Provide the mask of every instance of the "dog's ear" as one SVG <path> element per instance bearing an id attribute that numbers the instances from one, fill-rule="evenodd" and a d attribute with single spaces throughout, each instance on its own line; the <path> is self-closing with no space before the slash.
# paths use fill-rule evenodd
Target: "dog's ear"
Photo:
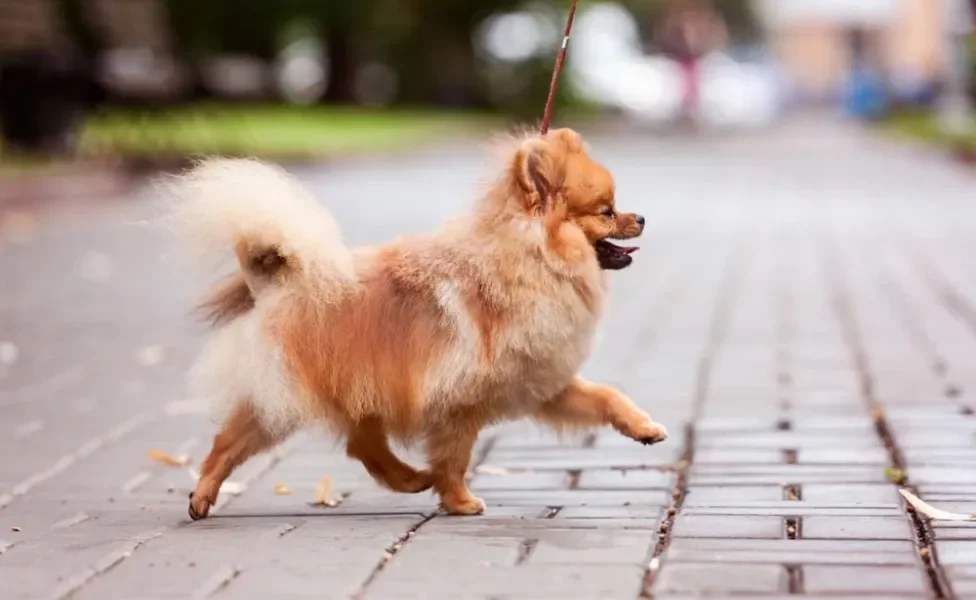
<path id="1" fill-rule="evenodd" d="M 583 151 L 584 145 L 582 138 L 576 131 L 568 128 L 561 128 L 552 131 L 548 134 L 548 138 L 556 140 L 568 153 L 578 153 Z"/>
<path id="2" fill-rule="evenodd" d="M 560 158 L 561 151 L 549 139 L 531 139 L 524 142 L 517 151 L 512 166 L 513 176 L 525 200 L 526 209 L 530 212 L 543 213 L 551 209 L 563 178 L 560 166 L 564 162 Z"/>

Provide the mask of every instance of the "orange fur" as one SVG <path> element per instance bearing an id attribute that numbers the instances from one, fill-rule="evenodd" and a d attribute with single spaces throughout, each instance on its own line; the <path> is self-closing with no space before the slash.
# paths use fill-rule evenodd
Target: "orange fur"
<path id="1" fill-rule="evenodd" d="M 465 486 L 465 472 L 480 429 L 506 419 L 532 418 L 559 428 L 609 425 L 628 436 L 648 444 L 666 439 L 666 431 L 618 391 L 581 380 L 576 373 L 586 357 L 604 303 L 605 278 L 595 245 L 605 239 L 636 237 L 644 226 L 636 215 L 616 212 L 613 179 L 606 169 L 589 158 L 579 135 L 563 128 L 541 137 L 515 139 L 502 177 L 470 215 L 429 236 L 409 238 L 353 252 L 347 267 L 345 250 L 329 241 L 318 248 L 314 236 L 296 235 L 300 241 L 290 244 L 289 231 L 296 227 L 287 214 L 273 223 L 273 233 L 255 232 L 235 222 L 250 218 L 238 208 L 226 220 L 196 209 L 229 231 L 243 273 L 215 291 L 207 305 L 216 322 L 224 323 L 196 369 L 217 390 L 229 389 L 230 417 L 216 440 L 192 505 L 191 516 L 204 516 L 230 466 L 283 438 L 297 427 L 319 421 L 347 440 L 347 454 L 358 459 L 379 482 L 396 491 L 414 492 L 433 487 L 450 513 L 479 514 L 485 507 Z M 386 444 L 388 435 L 406 443 L 425 440 L 430 471 L 419 471 L 397 459 Z M 276 188 L 263 190 L 277 202 L 293 185 L 265 178 L 257 178 Z M 265 373 L 236 369 L 236 362 L 263 366 Z M 270 209 L 251 198 L 262 218 Z M 208 190 L 220 189 L 219 181 L 205 181 Z"/>

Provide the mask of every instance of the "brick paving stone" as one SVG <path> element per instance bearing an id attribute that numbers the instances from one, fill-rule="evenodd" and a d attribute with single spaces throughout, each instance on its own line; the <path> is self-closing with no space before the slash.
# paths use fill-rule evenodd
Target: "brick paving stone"
<path id="1" fill-rule="evenodd" d="M 716 449 L 726 448 L 741 449 L 772 449 L 795 448 L 801 450 L 805 448 L 841 448 L 860 449 L 877 447 L 877 439 L 856 435 L 838 434 L 830 432 L 809 432 L 775 431 L 769 432 L 705 434 L 696 439 L 696 445 L 703 448 Z M 864 408 L 857 407 L 862 413 Z"/>
<path id="2" fill-rule="evenodd" d="M 550 532 L 540 538 L 527 561 L 533 565 L 563 565 L 567 564 L 590 565 L 606 564 L 611 565 L 626 565 L 645 566 L 648 560 L 649 550 L 657 541 L 656 537 L 645 533 L 639 534 L 607 531 L 607 532 L 573 535 L 554 535 Z"/>
<path id="3" fill-rule="evenodd" d="M 550 490 L 565 489 L 569 477 L 567 473 L 556 471 L 546 471 L 542 472 L 515 472 L 498 475 L 480 475 L 476 477 L 471 486 L 472 490 L 479 492 L 489 490 Z"/>
<path id="4" fill-rule="evenodd" d="M 976 544 L 969 541 L 955 540 L 948 540 L 946 541 L 940 541 L 937 545 L 938 556 L 940 564 L 947 566 L 961 566 L 976 565 Z"/>
<path id="5" fill-rule="evenodd" d="M 734 501 L 726 502 L 719 500 L 712 503 L 686 507 L 681 513 L 687 515 L 764 515 L 795 516 L 816 515 L 824 517 L 846 518 L 857 519 L 871 517 L 905 518 L 903 511 L 895 506 L 877 506 L 849 503 L 818 503 L 803 501 L 775 501 L 746 503 Z"/>
<path id="6" fill-rule="evenodd" d="M 750 594 L 767 594 L 786 591 L 786 572 L 782 567 L 770 565 L 732 564 L 717 568 L 712 564 L 703 564 L 676 562 L 664 566 L 652 589 L 656 596 L 660 594 L 690 593 L 711 595 L 715 593 Z"/>
<path id="7" fill-rule="evenodd" d="M 802 496 L 805 501 L 824 503 L 840 502 L 847 503 L 865 504 L 871 506 L 898 506 L 900 502 L 900 497 L 892 485 L 888 484 L 828 484 L 806 484 L 802 486 Z"/>
<path id="8" fill-rule="evenodd" d="M 554 519 L 614 519 L 618 518 L 640 520 L 657 518 L 664 510 L 663 506 L 630 503 L 618 506 L 613 505 L 607 506 L 566 506 L 560 510 Z"/>
<path id="9" fill-rule="evenodd" d="M 804 589 L 811 593 L 869 593 L 873 594 L 896 593 L 923 594 L 928 589 L 921 570 L 917 568 L 888 566 L 884 567 L 856 566 L 831 566 L 816 565 L 803 567 Z"/>
<path id="10" fill-rule="evenodd" d="M 804 518 L 802 532 L 803 538 L 816 539 L 891 539 L 912 540 L 913 536 L 909 522 L 900 515 L 895 517 L 866 517 L 854 518 L 810 516 Z"/>
<path id="11" fill-rule="evenodd" d="M 781 449 L 752 449 L 730 448 L 712 447 L 696 451 L 695 464 L 701 465 L 712 464 L 783 464 L 783 453 Z"/>
<path id="12" fill-rule="evenodd" d="M 730 506 L 735 505 L 746 505 L 753 502 L 765 502 L 782 500 L 784 496 L 783 487 L 779 485 L 745 486 L 728 485 L 726 486 L 692 486 L 688 488 L 684 504 L 686 507 L 707 506 L 717 503 Z"/>
<path id="13" fill-rule="evenodd" d="M 675 523 L 672 535 L 676 538 L 751 538 L 778 539 L 785 536 L 785 526 L 782 518 L 770 516 L 712 516 L 690 515 L 685 513 Z"/>
<path id="14" fill-rule="evenodd" d="M 490 490 L 482 493 L 483 500 L 490 505 L 557 507 L 580 506 L 622 506 L 630 504 L 660 506 L 666 506 L 670 504 L 671 493 L 663 490 L 554 490 L 550 491 L 518 490 L 513 491 L 499 490 Z"/>
<path id="15" fill-rule="evenodd" d="M 862 600 L 866 597 L 879 598 L 896 598 L 900 599 L 911 598 L 919 600 L 929 597 L 923 593 L 899 592 L 886 592 L 880 595 L 867 596 L 863 594 L 850 595 L 840 594 L 829 594 L 825 595 L 804 593 L 801 597 L 805 600 Z M 697 595 L 677 594 L 655 595 L 655 600 L 700 600 L 701 596 Z M 741 600 L 744 595 L 736 594 L 715 594 L 711 593 L 706 597 L 710 600 Z M 763 600 L 796 600 L 797 595 L 781 594 L 765 594 L 759 597 Z"/>
<path id="16" fill-rule="evenodd" d="M 912 469 L 912 481 L 920 485 L 938 484 L 949 483 L 957 485 L 976 485 L 976 473 L 970 468 L 964 465 L 958 465 L 956 466 L 926 466 L 916 467 Z"/>
<path id="17" fill-rule="evenodd" d="M 882 467 L 889 463 L 889 458 L 884 448 L 879 443 L 878 447 L 872 448 L 850 449 L 808 448 L 798 451 L 798 464 L 803 465 L 878 465 Z M 863 434 L 868 436 L 872 432 Z"/>
<path id="18" fill-rule="evenodd" d="M 430 570 L 405 569 L 396 567 L 396 560 L 370 588 L 369 598 L 452 600 L 458 598 L 579 598 L 630 598 L 636 596 L 641 587 L 644 571 L 643 567 L 620 565 L 533 565 L 529 563 L 522 566 L 503 569 L 485 565 L 453 570 L 449 576 L 433 578 Z M 428 557 L 428 564 L 436 564 L 439 554 Z"/>
<path id="19" fill-rule="evenodd" d="M 819 540 L 803 539 L 789 540 L 785 539 L 675 538 L 669 547 L 668 556 L 678 561 L 691 562 L 723 562 L 765 564 L 795 564 L 808 565 L 812 564 L 873 565 L 916 565 L 918 560 L 912 543 L 892 540 Z"/>
<path id="20" fill-rule="evenodd" d="M 665 489 L 670 492 L 674 485 L 675 476 L 672 472 L 656 470 L 584 470 L 581 475 L 577 485 L 578 489 L 632 490 L 655 489 Z"/>
<path id="21" fill-rule="evenodd" d="M 597 451 L 593 449 L 563 449 L 559 452 L 548 454 L 537 454 L 530 452 L 493 456 L 488 466 L 495 468 L 521 469 L 538 471 L 545 470 L 618 469 L 638 469 L 666 467 L 671 464 L 671 458 L 662 452 L 644 448 L 631 441 L 629 450 L 610 453 Z"/>

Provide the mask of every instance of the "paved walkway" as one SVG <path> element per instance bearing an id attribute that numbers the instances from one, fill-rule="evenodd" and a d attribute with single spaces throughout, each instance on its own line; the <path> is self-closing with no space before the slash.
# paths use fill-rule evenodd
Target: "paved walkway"
<path id="1" fill-rule="evenodd" d="M 466 519 L 435 515 L 433 497 L 387 494 L 318 432 L 296 437 L 276 453 L 251 461 L 233 477 L 248 486 L 242 496 L 227 497 L 212 520 L 188 523 L 185 498 L 193 482 L 185 470 L 149 461 L 146 451 L 156 449 L 202 459 L 214 428 L 184 396 L 183 373 L 203 335 L 186 311 L 201 283 L 178 248 L 140 225 L 156 208 L 148 198 L 120 205 L 88 205 L 31 219 L 7 215 L 0 232 L 0 393 L 0 597 L 5 598 L 348 598 L 510 598 L 877 597 L 891 598 L 976 597 L 976 524 L 928 523 L 903 507 L 885 467 L 899 468 L 922 497 L 952 511 L 976 512 L 976 423 L 971 390 L 976 389 L 975 181 L 951 165 L 827 123 L 788 126 L 768 135 L 695 140 L 593 139 L 593 146 L 617 175 L 619 203 L 647 215 L 651 224 L 633 269 L 613 275 L 613 305 L 586 375 L 620 385 L 674 433 L 666 445 L 646 448 L 607 432 L 563 442 L 520 425 L 484 435 L 472 483 L 490 506 L 485 516 Z M 357 163 L 302 174 L 334 209 L 353 243 L 424 229 L 461 209 L 483 169 L 483 154 L 459 151 Z M 310 506 L 318 478 L 329 475 L 344 501 L 336 508 Z"/>

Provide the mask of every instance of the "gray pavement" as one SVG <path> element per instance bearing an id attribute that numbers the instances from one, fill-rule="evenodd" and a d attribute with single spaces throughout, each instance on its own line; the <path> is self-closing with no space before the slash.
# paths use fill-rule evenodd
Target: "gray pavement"
<path id="1" fill-rule="evenodd" d="M 904 508 L 884 469 L 895 465 L 923 498 L 951 510 L 976 513 L 976 402 L 976 307 L 974 177 L 945 162 L 830 122 L 794 123 L 769 133 L 727 137 L 656 139 L 633 134 L 592 138 L 594 150 L 617 176 L 619 205 L 647 214 L 650 225 L 633 268 L 613 275 L 613 301 L 585 375 L 619 385 L 674 434 L 666 444 L 648 449 L 605 430 L 581 439 L 559 440 L 522 424 L 485 432 L 472 485 L 488 503 L 488 514 L 473 519 L 436 515 L 431 495 L 401 496 L 381 490 L 322 433 L 308 432 L 242 468 L 232 479 L 247 485 L 243 495 L 225 498 L 213 519 L 191 524 L 184 515 L 191 479 L 185 470 L 151 462 L 147 450 L 189 454 L 196 464 L 205 455 L 214 426 L 185 393 L 183 374 L 205 333 L 186 311 L 206 280 L 196 275 L 192 259 L 144 222 L 158 210 L 150 190 L 129 200 L 59 207 L 28 217 L 0 212 L 0 598 L 509 598 L 880 597 L 889 598 L 976 597 L 976 523 L 930 523 Z M 431 228 L 472 202 L 477 178 L 491 173 L 485 153 L 465 147 L 298 171 L 336 214 L 353 244 Z M 335 508 L 310 506 L 316 481 L 327 474 L 344 500 Z M 283 483 L 292 494 L 273 493 Z"/>

